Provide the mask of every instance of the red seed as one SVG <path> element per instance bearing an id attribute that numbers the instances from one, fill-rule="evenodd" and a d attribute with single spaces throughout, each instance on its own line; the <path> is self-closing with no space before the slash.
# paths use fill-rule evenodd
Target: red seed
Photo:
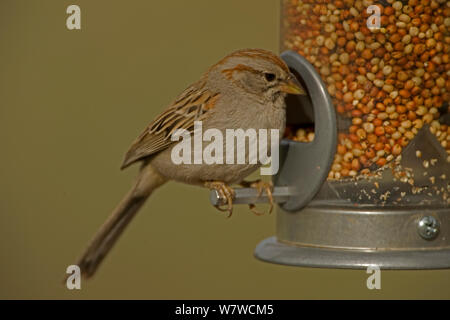
<path id="1" fill-rule="evenodd" d="M 385 131 L 384 127 L 380 126 L 377 126 L 375 129 L 375 135 L 380 136 L 384 135 Z"/>

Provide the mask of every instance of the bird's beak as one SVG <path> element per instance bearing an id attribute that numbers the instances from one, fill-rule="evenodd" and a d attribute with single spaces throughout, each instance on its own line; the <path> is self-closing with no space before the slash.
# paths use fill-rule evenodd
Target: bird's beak
<path id="1" fill-rule="evenodd" d="M 305 90 L 293 74 L 290 74 L 289 78 L 287 80 L 283 81 L 280 87 L 281 91 L 289 94 L 302 95 L 306 95 L 306 91 Z"/>

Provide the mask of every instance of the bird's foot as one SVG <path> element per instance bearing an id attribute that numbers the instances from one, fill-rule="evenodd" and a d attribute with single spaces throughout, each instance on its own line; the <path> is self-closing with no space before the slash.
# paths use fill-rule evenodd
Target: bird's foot
<path id="1" fill-rule="evenodd" d="M 219 204 L 215 206 L 219 211 L 228 212 L 228 217 L 231 217 L 233 209 L 233 199 L 235 195 L 235 191 L 230 187 L 223 182 L 219 181 L 208 181 L 204 183 L 205 187 L 206 187 L 212 190 L 216 190 L 219 194 L 220 197 L 227 200 L 227 208 L 221 208 Z"/>
<path id="2" fill-rule="evenodd" d="M 255 181 L 245 181 L 241 182 L 241 186 L 246 187 L 254 188 L 257 189 L 259 198 L 261 196 L 263 192 L 267 192 L 266 193 L 268 197 L 270 206 L 269 213 L 269 214 L 272 212 L 274 204 L 273 199 L 272 193 L 273 189 L 273 184 L 271 181 L 267 182 L 261 180 L 257 180 Z M 252 212 L 256 215 L 263 215 L 264 213 L 258 211 L 256 208 L 255 204 L 249 204 L 249 207 Z"/>

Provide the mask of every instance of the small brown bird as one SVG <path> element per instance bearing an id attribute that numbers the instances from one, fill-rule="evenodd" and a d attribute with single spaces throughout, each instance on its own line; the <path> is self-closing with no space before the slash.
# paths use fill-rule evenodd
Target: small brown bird
<path id="1" fill-rule="evenodd" d="M 142 165 L 135 185 L 118 205 L 91 241 L 77 264 L 85 277 L 91 277 L 122 232 L 154 190 L 169 180 L 173 180 L 195 185 L 203 186 L 216 190 L 228 200 L 227 210 L 231 214 L 234 191 L 229 186 L 233 184 L 248 185 L 257 188 L 260 192 L 264 189 L 270 194 L 270 185 L 260 182 L 249 183 L 242 180 L 261 165 L 259 164 L 196 164 L 175 164 L 171 158 L 171 150 L 178 143 L 170 139 L 177 129 L 185 129 L 192 134 L 194 127 L 194 121 L 202 121 L 203 130 L 216 128 L 225 134 L 225 129 L 276 129 L 281 131 L 280 137 L 285 129 L 285 97 L 288 93 L 295 94 L 305 94 L 304 90 L 282 60 L 271 52 L 259 49 L 245 49 L 230 54 L 214 65 L 196 82 L 179 95 L 142 133 L 133 143 L 126 154 L 121 169 L 125 168 L 136 162 L 141 161 Z"/>

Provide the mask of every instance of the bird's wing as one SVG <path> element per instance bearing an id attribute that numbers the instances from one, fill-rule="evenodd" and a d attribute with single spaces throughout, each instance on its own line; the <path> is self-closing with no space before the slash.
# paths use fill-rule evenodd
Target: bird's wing
<path id="1" fill-rule="evenodd" d="M 211 113 L 207 111 L 213 109 L 219 96 L 219 93 L 214 93 L 206 89 L 204 82 L 198 82 L 187 89 L 162 113 L 155 119 L 133 143 L 126 154 L 121 169 L 125 168 L 133 163 L 158 152 L 165 149 L 175 141 L 171 141 L 172 134 L 178 129 L 185 129 L 192 133 L 194 126 L 194 121 L 202 121 Z"/>

